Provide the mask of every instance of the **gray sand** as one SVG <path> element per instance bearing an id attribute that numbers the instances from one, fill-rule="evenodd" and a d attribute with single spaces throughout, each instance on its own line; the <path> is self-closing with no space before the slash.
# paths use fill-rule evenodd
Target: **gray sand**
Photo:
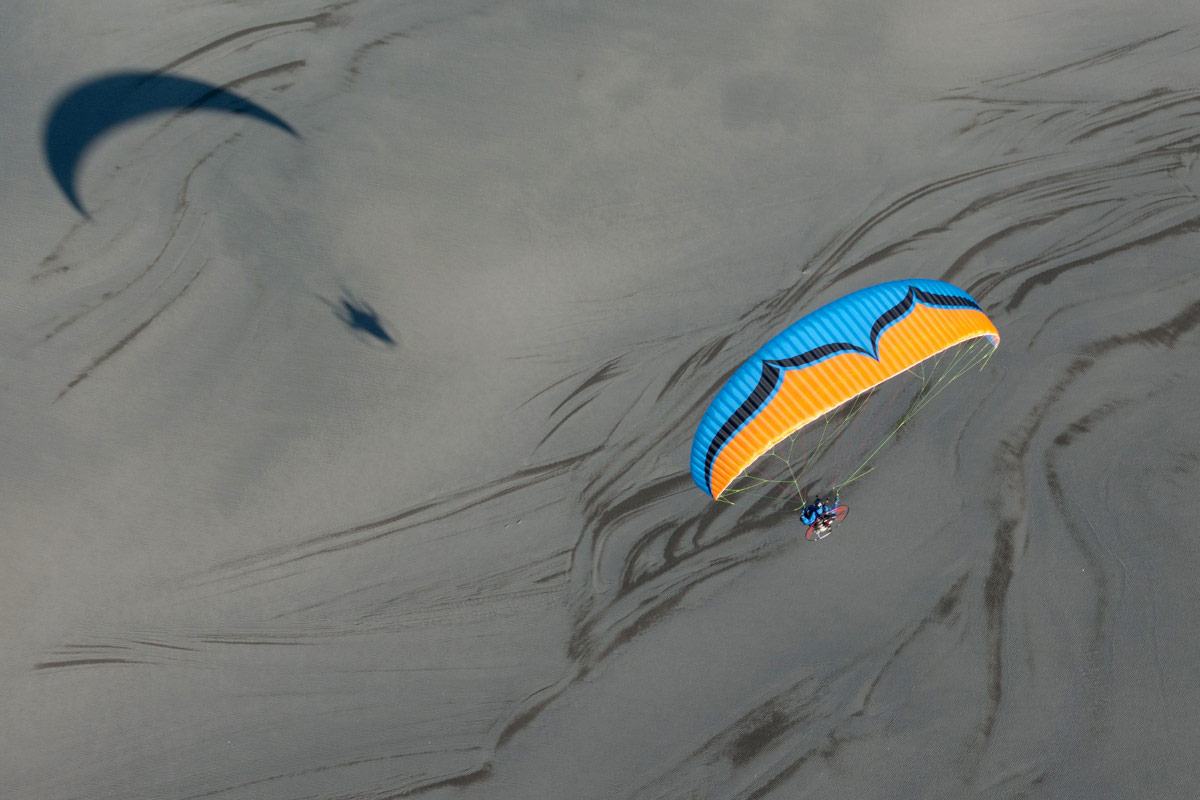
<path id="1" fill-rule="evenodd" d="M 18 798 L 795 798 L 1180 798 L 1200 796 L 1200 644 L 1196 636 L 1200 446 L 1200 195 L 1200 13 L 1185 3 L 564 3 L 175 3 L 126 0 L 101 4 L 9 2 L 0 24 L 3 272 L 0 299 L 0 796 Z M 691 434 L 715 388 L 759 344 L 808 311 L 853 289 L 900 277 L 944 278 L 975 294 L 1004 337 L 990 364 L 941 395 L 842 497 L 855 511 L 836 536 L 814 546 L 784 505 L 713 503 L 686 474 Z M 49 111 L 71 86 L 122 70 L 160 71 L 228 87 L 286 121 L 299 137 L 250 117 L 204 112 L 149 115 L 101 135 L 79 164 L 80 215 L 54 180 L 41 145 Z"/>

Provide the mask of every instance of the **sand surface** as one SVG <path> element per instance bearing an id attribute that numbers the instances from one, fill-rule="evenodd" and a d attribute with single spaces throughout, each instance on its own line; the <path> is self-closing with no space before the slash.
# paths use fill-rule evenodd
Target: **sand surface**
<path id="1" fill-rule="evenodd" d="M 0 788 L 4 798 L 502 798 L 1180 798 L 1200 796 L 1200 587 L 1200 330 L 1200 12 L 1185 2 L 523 2 L 214 2 L 13 0 L 0 16 L 3 271 L 0 280 Z M 714 504 L 686 473 L 692 433 L 712 394 L 750 352 L 806 312 L 859 287 L 907 276 L 945 279 L 973 293 L 1004 337 L 986 369 L 955 382 L 842 495 L 854 512 L 834 538 L 811 545 L 785 503 Z M 181 77 L 240 97 L 241 107 L 153 110 L 144 93 Z M 76 145 L 53 145 L 54 113 L 72 95 L 110 98 L 71 113 Z M 145 73 L 131 99 L 104 94 L 114 74 Z"/>

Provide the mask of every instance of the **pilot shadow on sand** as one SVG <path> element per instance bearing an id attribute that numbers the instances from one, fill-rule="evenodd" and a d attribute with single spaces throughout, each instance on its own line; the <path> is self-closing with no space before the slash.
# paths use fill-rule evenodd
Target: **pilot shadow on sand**
<path id="1" fill-rule="evenodd" d="M 392 347 L 396 346 L 396 341 L 388 332 L 378 313 L 367 301 L 352 296 L 347 291 L 337 303 L 319 295 L 318 299 L 332 310 L 335 316 L 352 331 L 357 335 L 365 334 Z"/>

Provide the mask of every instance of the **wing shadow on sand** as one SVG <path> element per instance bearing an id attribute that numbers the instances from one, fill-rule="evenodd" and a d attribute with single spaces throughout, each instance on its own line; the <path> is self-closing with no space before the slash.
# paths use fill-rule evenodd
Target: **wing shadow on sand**
<path id="1" fill-rule="evenodd" d="M 298 138 L 296 131 L 283 119 L 228 89 L 188 78 L 154 73 L 129 72 L 113 74 L 85 81 L 70 89 L 57 100 L 46 119 L 43 138 L 44 157 L 56 183 L 72 206 L 85 217 L 89 216 L 78 194 L 77 174 L 84 156 L 103 136 L 114 129 L 152 114 L 168 111 L 184 113 L 200 109 L 249 116 L 281 129 Z"/>

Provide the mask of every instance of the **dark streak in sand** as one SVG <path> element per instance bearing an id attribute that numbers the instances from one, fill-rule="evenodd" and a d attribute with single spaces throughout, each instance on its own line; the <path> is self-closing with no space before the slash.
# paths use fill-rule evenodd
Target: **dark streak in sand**
<path id="1" fill-rule="evenodd" d="M 138 660 L 114 658 L 94 658 L 90 659 L 79 659 L 36 663 L 33 667 L 34 670 L 41 670 L 57 668 L 84 666 L 146 664 L 150 662 Z"/>
<path id="2" fill-rule="evenodd" d="M 161 306 L 148 318 L 128 333 L 119 341 L 94 360 L 58 393 L 55 402 L 62 399 L 67 393 L 93 373 L 99 366 L 118 353 L 161 315 L 168 308 L 185 293 L 209 262 L 205 262 L 181 289 Z"/>

